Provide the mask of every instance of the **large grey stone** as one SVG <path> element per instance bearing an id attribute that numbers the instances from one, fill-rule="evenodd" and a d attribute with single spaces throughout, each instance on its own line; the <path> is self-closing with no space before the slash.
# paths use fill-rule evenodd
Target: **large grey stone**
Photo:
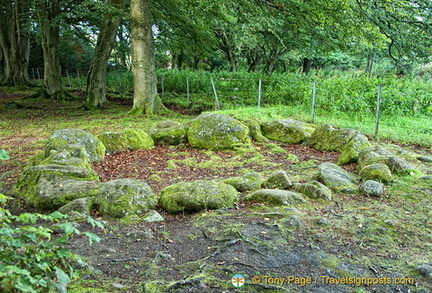
<path id="1" fill-rule="evenodd" d="M 288 205 L 298 203 L 302 203 L 306 202 L 302 195 L 296 192 L 276 189 L 261 189 L 248 194 L 243 198 L 243 201 L 265 203 L 279 205 Z"/>
<path id="2" fill-rule="evenodd" d="M 243 146 L 249 146 L 251 142 L 250 143 L 249 131 L 248 127 L 239 121 L 229 116 L 213 113 L 205 113 L 207 114 L 202 114 L 193 120 L 190 125 L 188 131 L 188 140 L 192 147 L 200 149 L 210 149 L 214 150 L 229 149 L 234 149 Z"/>
<path id="3" fill-rule="evenodd" d="M 288 176 L 288 174 L 284 171 L 282 169 L 271 174 L 266 180 L 263 184 L 264 187 L 271 189 L 276 189 L 274 188 L 281 189 L 287 189 L 291 187 L 292 183 Z"/>
<path id="4" fill-rule="evenodd" d="M 358 169 L 360 170 L 364 168 L 365 166 L 375 164 L 384 164 L 388 166 L 391 172 L 396 173 L 402 174 L 404 173 L 408 173 L 413 170 L 413 166 L 402 158 L 400 158 L 381 146 L 377 145 L 362 150 L 359 155 L 358 162 Z"/>
<path id="5" fill-rule="evenodd" d="M 337 165 L 329 162 L 327 162 L 318 166 L 318 180 L 328 187 L 336 192 L 350 193 L 354 193 L 358 191 L 357 179 L 354 175 L 349 173 Z"/>
<path id="6" fill-rule="evenodd" d="M 122 132 L 106 132 L 98 136 L 105 146 L 107 152 L 112 152 L 125 150 L 150 149 L 154 148 L 154 142 L 151 136 L 142 130 L 138 129 L 129 129 Z"/>
<path id="7" fill-rule="evenodd" d="M 312 182 L 304 183 L 298 183 L 294 184 L 294 189 L 298 192 L 304 194 L 310 198 L 315 199 L 319 199 L 332 200 L 332 191 L 327 187 L 321 183 L 317 181 L 310 181 Z"/>
<path id="8" fill-rule="evenodd" d="M 261 186 L 262 179 L 260 174 L 256 172 L 253 172 L 240 176 L 229 178 L 225 180 L 224 179 L 224 183 L 231 185 L 238 191 L 242 192 L 245 191 L 250 191 L 259 189 Z"/>
<path id="9" fill-rule="evenodd" d="M 361 169 L 359 173 L 360 177 L 364 180 L 374 180 L 386 183 L 391 181 L 392 179 L 392 174 L 388 166 L 384 164 L 373 164 L 365 166 Z"/>
<path id="10" fill-rule="evenodd" d="M 41 165 L 71 165 L 80 167 L 85 168 L 90 170 L 92 169 L 90 163 L 89 158 L 85 149 L 83 145 L 75 145 L 69 144 L 65 149 L 57 151 L 58 150 L 51 150 L 50 155 L 38 164 Z"/>
<path id="11" fill-rule="evenodd" d="M 177 122 L 168 120 L 157 124 L 157 125 L 150 129 L 149 133 L 154 141 L 155 145 L 178 145 L 187 142 L 187 130 L 185 126 Z"/>
<path id="12" fill-rule="evenodd" d="M 278 120 L 280 119 L 267 122 L 262 124 L 261 127 L 262 134 L 267 138 L 273 140 L 290 144 L 297 144 L 303 142 L 309 138 L 310 138 L 315 129 L 313 126 L 299 121 L 289 119 L 285 120 Z"/>
<path id="13" fill-rule="evenodd" d="M 192 213 L 207 209 L 217 209 L 230 206 L 236 202 L 239 194 L 233 186 L 223 183 L 214 181 L 198 180 L 199 181 L 187 182 L 182 182 L 165 187 L 161 192 L 160 199 L 160 203 L 161 207 L 171 214 L 182 213 Z"/>
<path id="14" fill-rule="evenodd" d="M 371 145 L 366 136 L 355 130 L 349 129 L 336 129 L 327 123 L 317 128 L 312 135 L 309 141 L 311 146 L 318 150 L 335 151 L 339 153 L 338 164 L 342 165 L 357 161 L 360 151 L 365 148 L 370 147 Z"/>
<path id="15" fill-rule="evenodd" d="M 106 149 L 104 145 L 99 139 L 83 130 L 79 129 L 65 129 L 54 131 L 47 141 L 46 146 L 45 153 L 45 157 L 49 156 L 52 150 L 55 150 L 59 152 L 65 150 L 70 150 L 70 145 L 74 146 L 78 145 L 82 145 L 85 150 L 90 162 L 94 162 L 102 160 L 104 157 Z"/>
<path id="16" fill-rule="evenodd" d="M 148 184 L 142 181 L 131 179 L 118 179 L 112 181 L 104 182 L 97 197 L 95 199 L 94 203 L 101 215 L 116 218 L 120 218 L 132 215 L 140 215 L 152 209 L 156 206 L 157 202 L 156 196 Z"/>
<path id="17" fill-rule="evenodd" d="M 19 178 L 15 187 L 16 193 L 26 199 L 29 204 L 37 208 L 45 210 L 52 210 L 57 209 L 71 201 L 78 198 L 94 196 L 98 194 L 101 184 L 96 173 L 92 170 L 70 165 L 39 165 L 30 167 L 23 172 Z"/>
<path id="18" fill-rule="evenodd" d="M 384 190 L 382 184 L 376 181 L 370 180 L 368 180 L 366 181 L 360 185 L 360 191 L 364 194 L 368 195 L 369 196 L 381 197 L 384 193 Z"/>

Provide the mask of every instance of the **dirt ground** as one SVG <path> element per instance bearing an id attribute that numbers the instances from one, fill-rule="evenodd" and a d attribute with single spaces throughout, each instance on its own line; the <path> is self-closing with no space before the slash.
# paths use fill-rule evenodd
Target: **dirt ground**
<path id="1" fill-rule="evenodd" d="M 72 282 L 69 292 L 311 292 L 432 292 L 432 279 L 418 272 L 416 266 L 423 263 L 432 264 L 432 224 L 431 220 L 432 186 L 427 180 L 402 178 L 387 186 L 385 197 L 371 198 L 358 194 L 335 194 L 332 202 L 308 199 L 308 203 L 289 206 L 275 206 L 241 201 L 231 208 L 205 211 L 197 214 L 170 215 L 157 208 L 166 221 L 130 224 L 103 218 L 96 209 L 92 215 L 104 224 L 105 230 L 91 227 L 88 223 L 81 222 L 76 225 L 82 230 L 92 231 L 101 237 L 101 241 L 90 246 L 85 236 L 75 236 L 68 247 L 83 257 L 91 267 L 79 279 Z M 134 178 L 146 181 L 156 193 L 176 182 L 203 179 L 221 179 L 240 175 L 248 171 L 267 172 L 284 169 L 295 183 L 313 179 L 317 165 L 323 162 L 336 162 L 338 154 L 333 152 L 319 152 L 305 145 L 293 145 L 271 142 L 254 145 L 254 149 L 240 155 L 233 152 L 196 150 L 187 146 L 182 147 L 158 146 L 152 150 L 126 151 L 108 155 L 105 160 L 93 165 L 101 180 L 105 181 L 121 178 Z M 13 161 L 0 161 L 1 192 L 12 195 L 11 188 L 29 156 L 43 149 L 38 137 L 23 137 L 20 132 L 12 132 L 0 139 L 0 147 L 6 145 L 11 149 L 17 148 L 21 150 Z M 12 208 L 15 213 L 33 210 L 18 198 Z M 198 163 L 214 159 L 215 166 L 202 168 L 187 163 L 191 157 Z M 356 174 L 356 164 L 343 167 Z M 150 180 L 156 173 L 158 180 Z"/>

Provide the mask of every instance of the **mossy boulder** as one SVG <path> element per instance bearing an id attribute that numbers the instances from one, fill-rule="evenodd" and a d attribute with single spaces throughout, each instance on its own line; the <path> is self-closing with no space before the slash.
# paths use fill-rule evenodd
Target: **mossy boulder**
<path id="1" fill-rule="evenodd" d="M 80 167 L 85 168 L 91 170 L 92 168 L 90 164 L 89 157 L 87 156 L 87 152 L 84 147 L 85 146 L 79 145 L 75 145 L 69 144 L 67 148 L 59 151 L 55 150 L 51 151 L 48 157 L 47 157 L 38 164 L 41 165 L 71 165 Z"/>
<path id="2" fill-rule="evenodd" d="M 327 187 L 321 183 L 317 181 L 313 180 L 313 181 L 306 183 L 298 183 L 294 184 L 294 190 L 300 193 L 305 195 L 310 198 L 315 199 L 322 199 L 331 201 L 332 199 L 332 191 Z"/>
<path id="3" fill-rule="evenodd" d="M 390 182 L 392 179 L 392 174 L 389 167 L 387 165 L 383 164 L 372 164 L 366 166 L 361 169 L 359 173 L 360 177 L 364 180 L 374 180 L 386 183 Z"/>
<path id="4" fill-rule="evenodd" d="M 261 189 L 248 194 L 243 198 L 243 201 L 248 202 L 252 202 L 265 203 L 277 205 L 290 205 L 298 203 L 305 203 L 306 201 L 302 196 L 302 195 L 296 192 L 289 191 L 277 189 Z"/>
<path id="5" fill-rule="evenodd" d="M 150 136 L 153 138 L 155 145 L 177 145 L 182 144 L 187 142 L 187 130 L 186 126 L 174 121 L 167 120 L 159 123 L 149 131 Z"/>
<path id="6" fill-rule="evenodd" d="M 335 151 L 339 153 L 338 164 L 341 165 L 356 162 L 359 156 L 360 151 L 371 146 L 371 144 L 366 136 L 355 130 L 349 129 L 336 129 L 327 123 L 317 128 L 312 135 L 308 143 L 313 147 L 318 150 Z"/>
<path id="7" fill-rule="evenodd" d="M 267 178 L 263 184 L 263 187 L 270 189 L 282 189 L 282 190 L 290 188 L 292 185 L 292 183 L 288 176 L 288 175 L 284 170 L 280 170 L 273 173 Z"/>
<path id="8" fill-rule="evenodd" d="M 200 149 L 209 149 L 213 150 L 230 149 L 235 149 L 244 146 L 250 146 L 249 128 L 239 121 L 229 116 L 213 113 L 205 113 L 207 114 L 202 114 L 196 118 L 191 122 L 187 133 L 188 137 L 188 140 L 192 147 Z"/>
<path id="9" fill-rule="evenodd" d="M 155 207 L 157 203 L 156 197 L 153 191 L 147 183 L 142 181 L 131 179 L 119 179 L 102 183 L 102 186 L 98 195 L 95 199 L 94 204 L 102 216 L 117 218 L 122 218 L 127 216 L 144 214 Z"/>
<path id="10" fill-rule="evenodd" d="M 105 153 L 106 149 L 104 145 L 99 139 L 87 132 L 83 130 L 79 129 L 64 129 L 60 130 L 54 131 L 48 139 L 45 150 L 45 157 L 49 156 L 52 150 L 60 152 L 64 150 L 69 151 L 76 149 L 76 145 L 80 145 L 83 146 L 86 152 L 86 156 L 88 157 L 90 162 L 95 162 L 103 160 Z"/>
<path id="11" fill-rule="evenodd" d="M 192 213 L 207 209 L 217 209 L 231 206 L 237 201 L 239 193 L 237 191 L 234 187 L 228 184 L 214 181 L 198 180 L 199 181 L 187 182 L 182 182 L 165 187 L 161 192 L 159 204 L 160 203 L 161 207 L 171 214 L 182 213 Z"/>
<path id="12" fill-rule="evenodd" d="M 371 196 L 379 197 L 383 195 L 384 193 L 384 189 L 382 184 L 376 181 L 372 180 L 368 180 L 366 181 L 360 185 L 360 192 L 366 195 Z"/>
<path id="13" fill-rule="evenodd" d="M 85 197 L 83 198 L 79 198 L 74 200 L 70 202 L 58 209 L 59 212 L 69 215 L 71 219 L 83 219 L 88 217 L 93 207 L 94 199 L 94 197 Z"/>
<path id="14" fill-rule="evenodd" d="M 249 129 L 250 135 L 255 141 L 260 142 L 266 142 L 269 140 L 262 134 L 261 127 L 258 121 L 254 121 L 250 120 L 244 122 L 247 126 Z"/>
<path id="15" fill-rule="evenodd" d="M 240 176 L 230 178 L 223 181 L 225 183 L 233 186 L 236 190 L 241 192 L 245 191 L 249 191 L 256 190 L 261 188 L 262 179 L 260 174 L 256 172 L 252 172 L 247 174 Z"/>
<path id="16" fill-rule="evenodd" d="M 30 205 L 42 210 L 55 210 L 75 199 L 85 197 L 91 197 L 98 194 L 101 184 L 96 173 L 92 170 L 70 165 L 40 165 L 27 168 L 20 176 L 15 187 L 17 195 L 22 196 Z"/>
<path id="17" fill-rule="evenodd" d="M 347 172 L 339 166 L 330 162 L 326 162 L 318 166 L 318 174 L 317 179 L 326 186 L 336 192 L 349 193 L 354 193 L 358 191 L 357 180 L 356 176 Z"/>
<path id="18" fill-rule="evenodd" d="M 283 120 L 278 119 L 269 122 L 263 123 L 261 127 L 262 134 L 267 138 L 273 140 L 290 144 L 296 144 L 301 143 L 305 141 L 310 138 L 315 129 L 312 125 L 302 122 L 294 120 L 289 119 Z"/>
<path id="19" fill-rule="evenodd" d="M 388 150 L 383 147 L 379 145 L 376 145 L 362 150 L 359 154 L 358 162 L 357 166 L 358 170 L 362 170 L 365 166 L 375 164 L 383 164 L 387 165 L 392 173 L 401 174 L 406 174 L 414 170 L 413 166 L 408 162 L 401 158 L 400 158 Z"/>
<path id="20" fill-rule="evenodd" d="M 100 135 L 98 137 L 102 142 L 105 146 L 107 152 L 112 152 L 124 150 L 150 149 L 154 147 L 154 142 L 151 136 L 142 130 L 136 129 L 129 129 L 122 132 L 107 132 Z"/>

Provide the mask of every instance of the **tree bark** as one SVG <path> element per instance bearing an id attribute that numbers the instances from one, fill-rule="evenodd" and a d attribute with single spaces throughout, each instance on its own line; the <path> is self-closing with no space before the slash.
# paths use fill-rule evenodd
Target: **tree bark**
<path id="1" fill-rule="evenodd" d="M 60 0 L 36 0 L 37 6 L 36 8 L 42 35 L 42 46 L 44 58 L 44 75 L 43 94 L 46 98 L 65 99 L 68 97 L 64 91 L 61 76 L 61 68 L 59 60 L 59 54 L 58 50 L 59 44 L 59 29 L 58 18 L 61 12 L 60 5 Z"/>
<path id="2" fill-rule="evenodd" d="M 128 114 L 139 114 L 152 115 L 155 111 L 155 104 L 157 93 L 155 70 L 155 64 L 153 46 L 152 25 L 153 21 L 152 16 L 152 4 L 151 0 L 131 0 L 131 40 L 132 62 L 132 66 L 134 85 L 134 96 L 133 107 Z"/>
<path id="3" fill-rule="evenodd" d="M 98 107 L 102 107 L 107 103 L 106 94 L 106 75 L 107 63 L 113 48 L 117 30 L 120 24 L 120 15 L 116 12 L 112 12 L 104 15 L 101 23 L 96 46 L 93 58 L 88 75 L 87 81 L 86 100 L 86 109 L 93 109 Z M 123 10 L 125 6 L 125 0 L 108 0 L 107 3 L 117 9 Z"/>
<path id="4" fill-rule="evenodd" d="M 30 52 L 29 21 L 28 15 L 30 8 L 28 1 L 19 0 L 15 1 L 10 1 L 0 0 L 0 49 L 2 53 L 3 72 L 5 76 L 2 82 L 3 85 L 14 86 L 30 86 L 31 84 L 29 80 L 28 73 L 29 56 Z"/>

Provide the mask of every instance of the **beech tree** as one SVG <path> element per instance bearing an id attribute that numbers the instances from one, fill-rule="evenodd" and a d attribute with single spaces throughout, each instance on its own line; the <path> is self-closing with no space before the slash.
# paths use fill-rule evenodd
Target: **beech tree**
<path id="1" fill-rule="evenodd" d="M 29 27 L 30 21 L 29 22 L 30 1 L 19 0 L 13 1 L 0 0 L 0 52 L 3 68 L 4 78 L 1 84 L 10 86 L 25 85 L 30 85 L 28 74 L 28 70 L 30 47 Z"/>
<path id="2" fill-rule="evenodd" d="M 35 0 L 36 6 L 36 11 L 38 18 L 41 31 L 43 55 L 44 57 L 44 80 L 42 94 L 45 98 L 61 99 L 65 99 L 67 96 L 63 88 L 61 76 L 61 69 L 58 50 L 59 46 L 60 28 L 59 24 L 61 9 L 61 0 Z"/>
<path id="3" fill-rule="evenodd" d="M 157 94 L 157 86 L 155 72 L 155 66 L 152 27 L 153 23 L 152 12 L 152 0 L 131 0 L 131 46 L 132 68 L 134 84 L 134 93 L 133 106 L 129 113 L 132 114 L 141 114 L 152 115 L 155 110 L 155 105 Z"/>
<path id="4" fill-rule="evenodd" d="M 108 60 L 115 42 L 116 33 L 121 21 L 121 13 L 125 7 L 127 1 L 123 0 L 106 0 L 107 4 L 110 6 L 108 12 L 104 14 L 100 25 L 99 32 L 92 61 L 88 75 L 86 95 L 86 108 L 90 109 L 104 106 L 107 101 L 106 96 L 106 72 Z"/>

